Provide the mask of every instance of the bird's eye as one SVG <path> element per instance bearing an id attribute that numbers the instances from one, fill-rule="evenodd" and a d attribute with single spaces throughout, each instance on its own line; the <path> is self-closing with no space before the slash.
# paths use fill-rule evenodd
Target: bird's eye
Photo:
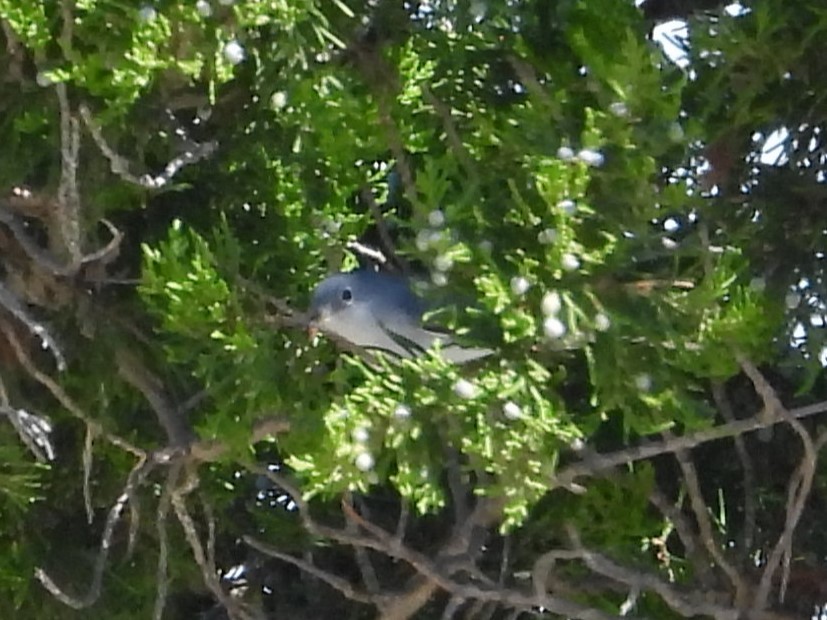
<path id="1" fill-rule="evenodd" d="M 341 299 L 346 302 L 348 302 L 352 301 L 353 296 L 350 288 L 346 288 L 342 290 L 341 295 Z"/>

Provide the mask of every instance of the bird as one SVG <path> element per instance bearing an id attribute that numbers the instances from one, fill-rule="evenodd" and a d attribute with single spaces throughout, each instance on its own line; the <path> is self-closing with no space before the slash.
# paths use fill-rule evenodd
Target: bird
<path id="1" fill-rule="evenodd" d="M 421 355 L 438 343 L 440 355 L 448 362 L 463 363 L 489 356 L 494 351 L 488 348 L 464 347 L 454 343 L 450 335 L 427 328 L 423 325 L 422 316 L 426 309 L 425 302 L 412 291 L 404 276 L 364 268 L 349 272 L 341 272 L 327 277 L 314 289 L 309 311 L 309 332 L 313 334 L 319 331 L 335 336 L 364 349 L 381 351 L 400 358 L 411 358 Z"/>

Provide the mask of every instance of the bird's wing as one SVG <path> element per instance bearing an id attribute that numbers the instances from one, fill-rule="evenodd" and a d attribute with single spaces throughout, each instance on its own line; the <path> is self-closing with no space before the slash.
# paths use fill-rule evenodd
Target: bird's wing
<path id="1" fill-rule="evenodd" d="M 441 349 L 441 354 L 446 361 L 461 364 L 486 357 L 494 353 L 493 349 L 477 347 L 464 347 L 457 344 L 451 344 Z"/>
<path id="2" fill-rule="evenodd" d="M 434 346 L 436 342 L 440 343 L 440 354 L 447 361 L 455 363 L 463 363 L 491 355 L 493 350 L 485 348 L 464 347 L 452 342 L 450 336 L 423 327 L 413 323 L 397 321 L 392 324 L 380 323 L 381 327 L 392 340 L 408 352 L 407 357 L 419 355 Z"/>
<path id="3" fill-rule="evenodd" d="M 367 349 L 387 352 L 399 357 L 408 357 L 412 355 L 408 348 L 402 345 L 390 336 L 389 332 L 377 320 L 367 307 L 361 304 L 355 304 L 336 315 L 335 320 L 323 324 L 323 329 L 333 333 L 357 346 Z"/>
<path id="4" fill-rule="evenodd" d="M 405 357 L 413 357 L 422 354 L 433 345 L 436 340 L 441 339 L 438 335 L 430 332 L 420 327 L 414 322 L 403 319 L 383 322 L 378 321 L 379 325 L 386 335 L 395 343 L 406 352 Z"/>

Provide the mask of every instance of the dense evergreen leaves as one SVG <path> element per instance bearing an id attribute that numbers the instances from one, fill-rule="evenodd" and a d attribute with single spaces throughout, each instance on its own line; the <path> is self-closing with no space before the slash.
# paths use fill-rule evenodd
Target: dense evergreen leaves
<path id="1" fill-rule="evenodd" d="M 812 420 L 823 408 L 825 191 L 826 12 L 820 1 L 756 0 L 742 5 L 618 0 L 449 1 L 261 0 L 131 3 L 0 0 L 0 252 L 3 258 L 0 307 L 0 616 L 11 618 L 318 618 L 334 612 L 349 618 L 649 617 L 804 618 L 825 601 L 824 473 L 817 456 L 827 437 Z M 378 263 L 406 274 L 435 310 L 426 317 L 465 344 L 493 348 L 496 354 L 464 365 L 446 363 L 436 351 L 402 362 L 308 332 L 305 313 L 312 289 L 329 273 Z M 665 41 L 656 19 L 686 19 L 681 53 Z"/>

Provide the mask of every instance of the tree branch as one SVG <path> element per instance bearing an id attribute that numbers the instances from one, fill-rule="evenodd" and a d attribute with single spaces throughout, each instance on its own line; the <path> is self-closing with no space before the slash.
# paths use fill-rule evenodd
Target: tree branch
<path id="1" fill-rule="evenodd" d="M 550 488 L 564 487 L 570 489 L 578 478 L 593 476 L 600 472 L 622 465 L 685 449 L 690 449 L 709 442 L 750 432 L 778 424 L 781 420 L 776 418 L 768 419 L 759 415 L 706 429 L 668 440 L 643 442 L 641 445 L 605 454 L 594 454 L 581 461 L 565 466 L 554 475 L 550 482 Z M 818 414 L 827 411 L 827 400 L 787 411 L 792 419 L 798 419 Z"/>

